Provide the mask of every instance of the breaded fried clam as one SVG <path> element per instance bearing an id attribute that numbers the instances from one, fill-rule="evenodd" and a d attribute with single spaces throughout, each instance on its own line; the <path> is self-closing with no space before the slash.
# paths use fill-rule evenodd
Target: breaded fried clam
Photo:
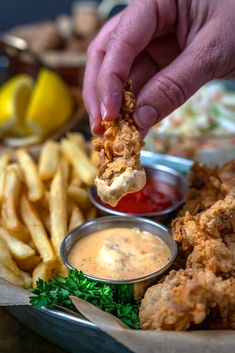
<path id="1" fill-rule="evenodd" d="M 140 320 L 142 329 L 169 330 L 175 330 L 180 331 L 188 329 L 193 324 L 201 324 L 209 314 L 214 312 L 222 327 L 235 329 L 235 279 L 230 279 L 224 280 L 220 277 L 218 277 L 210 271 L 190 269 L 185 270 L 173 271 L 165 278 L 163 282 L 149 288 L 146 293 L 140 307 Z"/>
<path id="2" fill-rule="evenodd" d="M 133 117 L 135 106 L 135 99 L 131 89 L 131 84 L 129 81 L 123 91 L 123 99 L 120 112 L 116 120 L 111 122 L 103 121 L 103 126 L 105 130 L 103 137 L 94 139 L 93 144 L 96 151 L 100 152 L 100 168 L 95 181 L 97 188 L 97 192 L 102 201 L 107 203 L 112 206 L 116 206 L 119 200 L 128 193 L 139 191 L 143 188 L 146 182 L 146 175 L 144 170 L 140 164 L 140 152 L 141 148 L 144 144 L 139 131 L 135 125 Z"/>
<path id="3" fill-rule="evenodd" d="M 195 215 L 191 215 L 188 211 L 183 217 L 179 217 L 172 222 L 172 231 L 174 239 L 182 245 L 183 250 L 187 250 L 192 251 L 188 257 L 186 267 L 199 268 L 203 268 L 210 270 L 216 274 L 227 278 L 229 276 L 234 276 L 235 272 L 235 257 L 234 253 L 235 231 L 235 191 L 234 189 L 229 192 L 225 198 L 214 203 L 211 207 L 204 211 Z"/>

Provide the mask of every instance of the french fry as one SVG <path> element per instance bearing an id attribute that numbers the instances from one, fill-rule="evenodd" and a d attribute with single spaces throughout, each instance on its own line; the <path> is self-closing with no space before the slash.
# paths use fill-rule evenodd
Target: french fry
<path id="1" fill-rule="evenodd" d="M 21 224 L 21 227 L 18 229 L 14 231 L 10 231 L 11 236 L 12 236 L 17 239 L 25 243 L 28 243 L 30 240 L 30 235 L 27 229 L 24 225 L 25 224 Z"/>
<path id="2" fill-rule="evenodd" d="M 0 228 L 0 236 L 6 243 L 13 258 L 21 260 L 28 258 L 34 255 L 35 255 L 35 251 L 28 245 L 19 240 L 14 237 L 10 235 L 8 231 L 1 227 Z"/>
<path id="3" fill-rule="evenodd" d="M 37 255 L 35 255 L 31 257 L 23 260 L 17 260 L 17 264 L 20 269 L 24 271 L 30 271 L 34 269 L 41 261 L 41 257 Z"/>
<path id="4" fill-rule="evenodd" d="M 35 208 L 30 202 L 27 198 L 25 194 L 23 194 L 20 205 L 22 218 L 27 227 L 36 246 L 40 255 L 45 263 L 54 263 L 56 259 L 55 255 L 49 240 L 45 229 Z"/>
<path id="5" fill-rule="evenodd" d="M 26 243 L 33 249 L 34 249 L 36 255 L 40 254 L 38 252 L 38 250 L 32 238 L 30 238 L 30 240 Z"/>
<path id="6" fill-rule="evenodd" d="M 97 217 L 97 212 L 96 208 L 92 207 L 88 212 L 86 216 L 86 220 L 89 221 L 93 220 L 94 219 Z"/>
<path id="7" fill-rule="evenodd" d="M 38 215 L 39 213 L 42 222 L 45 228 L 48 232 L 50 235 L 51 228 L 50 213 L 48 209 L 37 207 Z"/>
<path id="8" fill-rule="evenodd" d="M 0 237 L 0 262 L 4 264 L 8 269 L 14 273 L 19 276 L 20 275 L 20 271 L 18 267 L 14 261 L 13 260 L 7 245 L 5 241 Z"/>
<path id="9" fill-rule="evenodd" d="M 80 179 L 74 171 L 74 169 L 72 169 L 70 183 L 69 181 L 69 185 L 74 186 L 76 186 L 81 187 L 82 183 L 81 179 Z"/>
<path id="10" fill-rule="evenodd" d="M 80 209 L 76 206 L 75 206 L 72 211 L 72 212 L 69 224 L 69 232 L 80 225 L 84 222 L 84 218 L 82 213 Z"/>
<path id="11" fill-rule="evenodd" d="M 79 133 L 72 133 L 70 132 L 66 134 L 67 139 L 73 142 L 74 143 L 86 153 L 87 148 L 86 147 L 86 142 L 84 137 L 83 134 Z"/>
<path id="12" fill-rule="evenodd" d="M 11 157 L 9 153 L 5 153 L 1 155 L 0 156 L 0 173 L 2 172 L 9 163 L 11 159 Z"/>
<path id="13" fill-rule="evenodd" d="M 77 203 L 80 207 L 85 208 L 86 208 L 89 203 L 88 193 L 87 190 L 83 189 L 83 188 L 71 185 L 68 188 L 68 194 L 71 199 Z"/>
<path id="14" fill-rule="evenodd" d="M 42 182 L 39 177 L 36 164 L 32 158 L 28 153 L 27 151 L 23 149 L 19 149 L 16 153 L 17 159 L 18 161 L 23 174 L 24 180 L 28 188 L 28 197 L 30 201 L 34 202 L 40 200 L 43 195 L 44 191 L 44 187 Z"/>
<path id="15" fill-rule="evenodd" d="M 0 203 L 2 202 L 3 194 L 3 187 L 5 175 L 5 172 L 6 168 L 10 161 L 10 154 L 6 153 L 0 155 Z"/>
<path id="16" fill-rule="evenodd" d="M 23 181 L 23 176 L 22 172 L 18 163 L 11 163 L 11 164 L 7 166 L 7 169 L 11 168 L 11 169 L 15 170 L 15 171 L 17 174 L 20 180 Z"/>
<path id="17" fill-rule="evenodd" d="M 32 279 L 33 287 L 37 287 L 36 286 L 38 279 L 41 279 L 47 281 L 53 278 L 55 275 L 57 271 L 57 268 L 58 264 L 50 264 L 42 262 L 41 261 L 34 269 L 32 275 Z"/>
<path id="18" fill-rule="evenodd" d="M 4 169 L 0 172 L 0 205 L 2 201 L 3 200 L 4 184 L 5 176 L 6 172 L 6 168 Z"/>
<path id="19" fill-rule="evenodd" d="M 62 151 L 65 157 L 73 167 L 75 170 L 78 176 L 82 181 L 84 183 L 89 186 L 93 185 L 97 172 L 97 170 L 93 164 L 91 162 L 83 150 L 73 141 L 65 139 L 62 139 L 61 145 Z"/>
<path id="20" fill-rule="evenodd" d="M 49 201 L 50 195 L 49 191 L 45 190 L 45 191 L 42 198 L 36 203 L 40 206 L 39 207 L 46 209 L 49 209 Z"/>
<path id="21" fill-rule="evenodd" d="M 0 278 L 12 283 L 16 285 L 16 286 L 23 287 L 24 285 L 24 283 L 21 277 L 17 275 L 7 268 L 4 264 L 0 262 Z"/>
<path id="22" fill-rule="evenodd" d="M 87 219 L 92 219 L 96 217 L 96 210 L 92 207 L 88 197 L 87 186 L 93 185 L 97 171 L 96 167 L 99 159 L 96 154 L 92 155 L 92 162 L 88 156 L 86 142 L 82 134 L 68 133 L 66 138 L 61 143 L 49 141 L 41 149 L 38 164 L 25 149 L 19 149 L 16 153 L 17 163 L 11 163 L 11 154 L 0 155 L 0 277 L 25 288 L 30 288 L 32 284 L 36 287 L 36 281 L 40 278 L 46 280 L 52 279 L 57 273 L 64 276 L 68 275 L 68 270 L 60 258 L 60 246 L 67 233 L 81 224 Z"/>
<path id="23" fill-rule="evenodd" d="M 11 231 L 16 231 L 22 228 L 22 225 L 19 219 L 17 214 L 17 210 L 22 184 L 16 169 L 14 166 L 9 165 L 6 169 L 3 186 L 2 210 L 2 222 L 5 228 Z"/>
<path id="24" fill-rule="evenodd" d="M 99 168 L 100 162 L 100 156 L 99 152 L 94 150 L 95 149 L 92 149 L 91 156 L 91 161 L 93 165 L 97 168 Z"/>
<path id="25" fill-rule="evenodd" d="M 39 159 L 39 165 L 38 167 L 39 171 L 39 175 L 42 181 L 43 180 L 48 180 L 53 178 L 55 174 L 58 167 L 59 161 L 59 152 L 60 154 L 59 148 L 59 144 L 54 141 L 47 141 L 42 148 Z"/>
<path id="26" fill-rule="evenodd" d="M 57 272 L 60 276 L 67 277 L 69 273 L 69 270 L 68 269 L 62 261 L 60 259 L 58 266 Z"/>
<path id="27" fill-rule="evenodd" d="M 23 285 L 25 289 L 28 289 L 32 287 L 32 278 L 29 273 L 22 271 L 21 270 L 20 276 L 23 281 L 24 285 Z"/>
<path id="28" fill-rule="evenodd" d="M 68 182 L 69 177 L 70 173 L 70 166 L 67 160 L 63 158 L 60 160 L 59 167 L 60 168 L 62 168 L 64 176 L 65 181 Z"/>
<path id="29" fill-rule="evenodd" d="M 67 200 L 67 220 L 69 221 L 71 217 L 73 209 L 74 209 L 75 206 L 76 208 L 76 203 L 71 199 L 68 197 Z"/>
<path id="30" fill-rule="evenodd" d="M 67 233 L 67 205 L 66 184 L 64 174 L 64 170 L 60 167 L 57 172 L 51 184 L 50 195 L 50 213 L 51 235 L 51 241 L 53 245 L 56 255 L 60 258 L 60 247 L 63 240 Z"/>

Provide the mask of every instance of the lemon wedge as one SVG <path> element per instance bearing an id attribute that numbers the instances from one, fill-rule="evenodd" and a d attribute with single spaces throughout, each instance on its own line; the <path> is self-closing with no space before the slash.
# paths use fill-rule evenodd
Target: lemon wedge
<path id="1" fill-rule="evenodd" d="M 33 80 L 30 76 L 26 75 L 18 75 L 8 81 L 1 87 L 0 92 L 0 131 L 4 133 L 9 130 L 10 134 L 21 134 L 22 130 L 25 134 L 24 121 L 24 116 L 28 103 L 33 87 Z"/>
<path id="2" fill-rule="evenodd" d="M 73 108 L 73 100 L 68 88 L 62 79 L 53 71 L 46 69 L 42 69 L 40 72 L 31 96 L 25 116 L 26 125 L 31 128 L 31 133 L 43 136 L 62 126 L 71 116 Z"/>

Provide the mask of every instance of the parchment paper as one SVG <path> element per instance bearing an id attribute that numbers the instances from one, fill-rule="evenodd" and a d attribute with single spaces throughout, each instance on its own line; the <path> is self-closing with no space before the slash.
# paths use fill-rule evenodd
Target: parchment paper
<path id="1" fill-rule="evenodd" d="M 28 291 L 24 289 L 19 288 L 12 284 L 8 282 L 1 279 L 0 280 L 0 306 L 4 306 L 23 305 L 29 305 L 29 299 L 33 294 Z"/>
<path id="2" fill-rule="evenodd" d="M 127 347 L 134 352 L 139 353 L 235 353 L 235 331 L 229 330 L 203 331 L 180 332 L 132 330 L 126 327 L 118 319 L 111 315 L 102 311 L 91 304 L 73 296 L 71 299 L 78 310 L 88 319 L 97 325 L 100 329 L 108 334 Z"/>
<path id="3" fill-rule="evenodd" d="M 235 331 L 228 330 L 212 331 L 171 332 L 167 331 L 163 331 L 159 332 L 155 331 L 131 330 L 119 320 L 113 316 L 100 310 L 91 304 L 75 297 L 71 297 L 74 304 L 80 313 L 89 320 L 95 324 L 103 331 L 127 347 L 132 351 L 138 353 L 235 353 Z M 5 281 L 0 280 L 0 306 L 29 305 L 29 298 L 33 295 L 26 290 L 17 287 Z"/>

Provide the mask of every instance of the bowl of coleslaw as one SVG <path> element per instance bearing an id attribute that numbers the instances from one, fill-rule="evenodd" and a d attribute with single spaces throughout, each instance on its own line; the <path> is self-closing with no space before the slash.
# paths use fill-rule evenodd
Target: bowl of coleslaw
<path id="1" fill-rule="evenodd" d="M 211 165 L 222 164 L 235 157 L 235 91 L 228 91 L 222 83 L 218 81 L 212 81 L 200 89 L 183 105 L 176 110 L 162 121 L 153 127 L 146 138 L 146 149 L 155 152 L 174 155 L 200 161 Z"/>

